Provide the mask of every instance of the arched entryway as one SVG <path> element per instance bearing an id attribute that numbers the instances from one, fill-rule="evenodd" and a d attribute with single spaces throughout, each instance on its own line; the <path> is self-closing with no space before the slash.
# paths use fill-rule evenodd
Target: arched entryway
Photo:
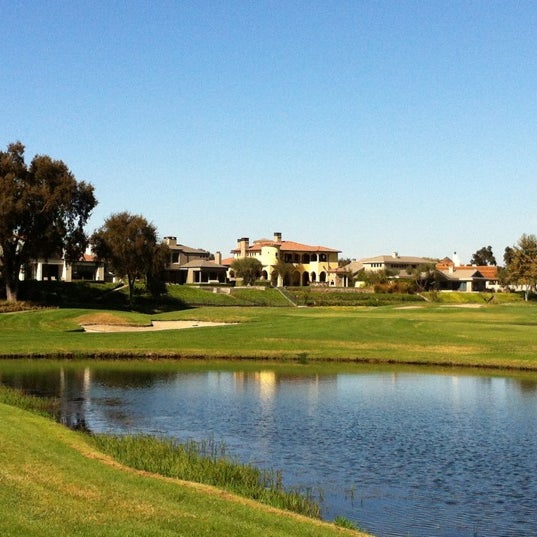
<path id="1" fill-rule="evenodd" d="M 309 284 L 309 274 L 308 272 L 304 272 L 302 275 L 302 286 L 308 286 Z"/>

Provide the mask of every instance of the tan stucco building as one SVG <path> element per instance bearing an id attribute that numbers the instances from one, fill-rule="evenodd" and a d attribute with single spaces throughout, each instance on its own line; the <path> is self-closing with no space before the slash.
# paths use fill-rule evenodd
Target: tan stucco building
<path id="1" fill-rule="evenodd" d="M 292 241 L 282 240 L 282 233 L 276 232 L 273 239 L 259 239 L 250 244 L 249 238 L 245 237 L 238 239 L 236 248 L 231 251 L 234 259 L 253 257 L 259 260 L 262 265 L 262 279 L 271 282 L 280 287 L 285 285 L 296 286 L 319 285 L 342 286 L 338 269 L 338 258 L 339 250 L 322 246 L 312 246 Z M 282 262 L 295 268 L 293 273 L 283 278 L 275 268 Z M 232 279 L 233 273 L 229 273 Z"/>

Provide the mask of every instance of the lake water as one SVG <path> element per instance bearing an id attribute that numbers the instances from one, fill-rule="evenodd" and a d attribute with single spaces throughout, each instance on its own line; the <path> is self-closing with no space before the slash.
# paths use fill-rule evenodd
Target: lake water
<path id="1" fill-rule="evenodd" d="M 196 440 L 211 438 L 225 443 L 230 454 L 246 462 L 283 471 L 285 484 L 313 493 L 320 501 L 325 519 L 343 515 L 379 537 L 473 537 L 536 536 L 537 528 L 537 377 L 474 376 L 468 373 L 437 373 L 359 368 L 314 372 L 307 366 L 287 372 L 261 365 L 235 370 L 176 365 L 176 369 L 133 365 L 130 371 L 116 365 L 92 367 L 49 365 L 46 370 L 0 362 L 0 381 L 37 393 L 61 395 L 64 422 L 83 420 L 94 431 L 127 433 L 142 432 Z"/>

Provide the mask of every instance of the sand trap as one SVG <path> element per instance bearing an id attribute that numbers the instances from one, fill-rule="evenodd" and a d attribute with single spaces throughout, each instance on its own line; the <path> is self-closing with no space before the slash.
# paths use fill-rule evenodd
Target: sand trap
<path id="1" fill-rule="evenodd" d="M 463 304 L 465 303 L 461 304 L 442 304 L 441 307 L 452 308 L 470 308 L 468 309 L 482 308 L 484 304 L 469 303 Z"/>
<path id="2" fill-rule="evenodd" d="M 83 324 L 81 325 L 85 332 L 136 332 L 153 331 L 172 330 L 212 326 L 223 326 L 235 323 L 227 323 L 203 321 L 184 321 L 152 321 L 152 325 L 141 326 L 137 326 L 113 324 Z"/>

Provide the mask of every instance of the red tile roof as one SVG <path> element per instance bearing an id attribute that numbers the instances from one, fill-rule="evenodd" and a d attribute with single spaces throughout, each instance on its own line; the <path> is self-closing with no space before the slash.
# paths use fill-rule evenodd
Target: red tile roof
<path id="1" fill-rule="evenodd" d="M 308 245 L 292 241 L 282 241 L 278 242 L 271 240 L 261 239 L 263 240 L 254 241 L 247 249 L 248 252 L 252 252 L 261 251 L 263 246 L 269 246 L 279 247 L 281 252 L 302 252 L 317 253 L 321 252 L 330 253 L 338 253 L 342 252 L 339 250 L 317 245 L 316 246 Z M 230 252 L 235 253 L 240 252 L 240 248 L 235 248 Z"/>
<path id="2" fill-rule="evenodd" d="M 436 264 L 436 268 L 441 271 L 445 271 L 450 269 L 451 266 L 454 272 L 461 271 L 465 271 L 472 270 L 479 271 L 484 278 L 488 280 L 497 280 L 498 276 L 498 267 L 493 265 L 479 265 L 481 266 L 473 265 L 469 265 L 455 266 L 453 262 L 450 258 L 445 258 Z"/>

